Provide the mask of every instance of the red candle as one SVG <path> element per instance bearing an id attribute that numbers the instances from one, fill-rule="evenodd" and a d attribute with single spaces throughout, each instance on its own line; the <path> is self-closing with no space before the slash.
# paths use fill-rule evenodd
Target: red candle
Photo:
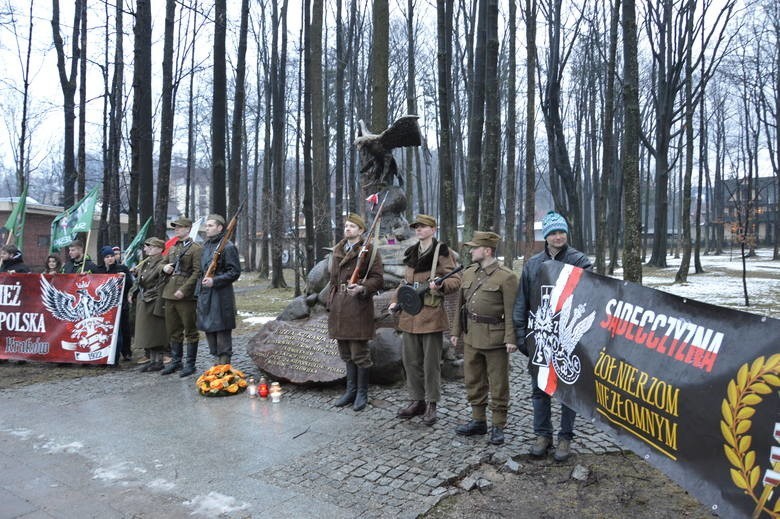
<path id="1" fill-rule="evenodd" d="M 267 398 L 269 391 L 267 383 L 265 378 L 261 378 L 261 379 L 258 385 L 258 395 L 262 398 Z"/>

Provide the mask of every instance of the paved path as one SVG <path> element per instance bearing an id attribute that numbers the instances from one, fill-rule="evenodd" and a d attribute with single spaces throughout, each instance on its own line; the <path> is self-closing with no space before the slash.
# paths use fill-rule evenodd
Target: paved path
<path id="1" fill-rule="evenodd" d="M 469 417 L 462 383 L 445 382 L 438 422 L 430 429 L 417 420 L 401 421 L 394 417 L 396 410 L 407 403 L 404 388 L 370 387 L 371 405 L 362 413 L 332 407 L 342 388 L 298 388 L 286 384 L 281 404 L 250 399 L 243 395 L 227 398 L 205 398 L 196 394 L 194 379 L 107 369 L 105 375 L 74 380 L 54 381 L 0 392 L 0 518 L 98 517 L 102 518 L 251 517 L 339 518 L 344 517 L 414 517 L 430 509 L 442 498 L 459 490 L 455 483 L 483 462 L 501 460 L 527 452 L 532 436 L 528 375 L 516 365 L 512 377 L 512 403 L 505 447 L 490 447 L 485 437 L 461 438 L 452 433 L 455 426 Z M 578 421 L 575 451 L 601 453 L 621 450 L 615 441 L 589 424 Z M 258 372 L 246 354 L 239 353 L 234 363 L 249 373 Z M 197 366 L 203 370 L 211 361 L 203 355 Z M 246 351 L 240 338 L 234 349 Z M 520 362 L 526 358 L 515 354 L 514 360 Z"/>

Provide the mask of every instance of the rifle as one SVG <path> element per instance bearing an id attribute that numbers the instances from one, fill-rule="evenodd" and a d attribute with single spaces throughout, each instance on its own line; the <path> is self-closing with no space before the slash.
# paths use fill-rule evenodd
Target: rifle
<path id="1" fill-rule="evenodd" d="M 231 239 L 235 231 L 238 221 L 237 219 L 243 208 L 247 200 L 244 200 L 239 206 L 236 212 L 228 224 L 217 248 L 214 253 L 208 268 L 204 274 L 204 278 L 213 276 L 216 271 L 221 256 L 226 246 Z"/>
<path id="2" fill-rule="evenodd" d="M 357 259 L 355 268 L 350 278 L 349 284 L 354 286 L 357 282 L 361 268 L 366 264 L 369 243 L 374 232 L 380 220 L 381 214 L 389 193 L 388 191 L 383 199 L 378 209 L 370 229 L 369 229 L 366 239 L 360 249 Z"/>

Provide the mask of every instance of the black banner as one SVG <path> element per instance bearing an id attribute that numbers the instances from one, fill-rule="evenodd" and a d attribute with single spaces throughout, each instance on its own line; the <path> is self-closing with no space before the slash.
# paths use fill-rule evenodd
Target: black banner
<path id="1" fill-rule="evenodd" d="M 530 345 L 535 345 L 531 359 L 539 387 L 577 411 L 584 418 L 610 429 L 626 446 L 664 472 L 721 517 L 779 517 L 780 472 L 780 320 L 701 303 L 630 283 L 599 276 L 559 262 L 548 262 L 541 268 L 539 281 L 531 297 L 531 316 L 528 327 Z"/>

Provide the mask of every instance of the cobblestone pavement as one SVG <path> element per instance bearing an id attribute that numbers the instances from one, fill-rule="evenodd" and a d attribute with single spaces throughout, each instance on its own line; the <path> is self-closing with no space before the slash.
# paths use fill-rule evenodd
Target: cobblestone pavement
<path id="1" fill-rule="evenodd" d="M 371 386 L 369 393 L 370 405 L 364 412 L 355 413 L 348 407 L 341 410 L 331 405 L 342 394 L 343 386 L 323 388 L 294 388 L 285 398 L 316 409 L 330 408 L 335 412 L 354 415 L 355 430 L 342 438 L 340 442 L 327 445 L 274 469 L 276 485 L 305 489 L 316 493 L 334 504 L 352 511 L 356 517 L 415 517 L 427 511 L 443 498 L 461 490 L 454 484 L 483 463 L 503 463 L 508 458 L 527 453 L 534 438 L 533 434 L 530 378 L 525 369 L 526 357 L 516 353 L 512 358 L 513 364 L 510 377 L 510 406 L 504 446 L 496 447 L 487 443 L 487 436 L 461 437 L 454 433 L 455 426 L 471 417 L 462 382 L 443 381 L 442 398 L 438 406 L 438 421 L 431 428 L 422 424 L 419 417 L 411 420 L 400 420 L 395 417 L 396 411 L 410 402 L 404 386 L 390 387 Z M 575 423 L 576 437 L 572 445 L 575 452 L 601 454 L 623 450 L 615 440 L 589 423 L 581 420 Z M 242 355 L 237 360 L 242 369 L 258 372 L 251 360 Z M 553 423 L 556 427 L 560 420 L 560 406 L 553 403 Z"/>
<path id="2" fill-rule="evenodd" d="M 116 492 L 105 507 L 86 510 L 86 516 L 117 517 L 145 517 L 143 505 L 130 502 L 127 484 L 148 493 L 151 487 L 168 517 L 195 515 L 250 517 L 274 510 L 278 516 L 313 517 L 416 517 L 447 496 L 460 491 L 457 483 L 484 462 L 500 463 L 527 452 L 532 440 L 530 381 L 524 366 L 526 358 L 516 353 L 511 378 L 511 405 L 504 447 L 489 446 L 486 436 L 466 438 L 454 435 L 455 426 L 470 417 L 462 382 L 444 382 L 438 422 L 432 427 L 426 427 L 416 418 L 405 422 L 394 417 L 397 410 L 408 403 L 405 387 L 370 386 L 370 404 L 362 413 L 332 407 L 344 387 L 338 384 L 327 387 L 295 387 L 286 383 L 282 408 L 250 405 L 245 399 L 203 399 L 194 393 L 192 376 L 185 385 L 181 379 L 107 368 L 104 376 L 73 381 L 55 381 L 0 392 L 0 397 L 15 404 L 0 411 L 0 473 L 4 474 L 14 465 L 31 459 L 46 479 L 67 468 L 61 459 L 42 456 L 46 441 L 68 442 L 85 435 L 84 445 L 67 456 L 82 456 L 67 477 L 78 477 L 76 465 L 88 465 L 75 488 L 87 496 L 97 492 L 102 498 Z M 200 481 L 198 475 L 208 468 L 197 453 L 210 448 L 210 440 L 185 432 L 178 451 L 143 451 L 156 442 L 171 443 L 167 429 L 174 420 L 179 432 L 200 429 L 203 437 L 220 430 L 217 420 L 226 420 L 235 429 L 221 434 L 245 435 L 228 446 L 228 454 L 245 458 L 236 464 L 235 481 L 221 482 L 222 493 L 230 492 L 237 506 L 217 513 L 192 510 L 195 494 L 207 494 L 221 474 Z M 112 419 L 127 421 L 128 430 L 145 429 L 139 439 L 129 435 L 118 455 L 111 445 L 100 447 L 101 438 L 91 423 L 81 424 L 69 411 L 95 412 L 99 405 L 111 407 Z M 0 517 L 22 517 L 24 510 L 36 510 L 43 517 L 66 517 L 69 504 L 61 503 L 61 516 L 54 512 L 47 496 L 53 486 L 68 485 L 66 476 L 35 493 L 19 490 L 17 481 L 0 475 L 0 497 L 16 497 L 20 513 L 5 515 L 0 505 Z M 621 451 L 619 444 L 589 423 L 578 420 L 573 448 L 576 452 L 603 453 Z M 111 460 L 122 466 L 135 467 L 132 478 L 126 478 L 118 491 L 115 479 L 110 487 L 99 476 Z M 233 363 L 246 372 L 257 375 L 258 370 L 246 353 L 247 335 L 235 339 Z M 273 433 L 276 426 L 289 442 L 274 450 L 265 446 Z M 201 371 L 211 365 L 209 355 L 200 355 L 197 368 Z M 269 420 L 267 432 L 257 435 L 258 419 Z M 64 409 L 62 428 L 51 414 Z M 553 423 L 559 423 L 558 405 L 553 405 Z M 117 401 L 126 402 L 121 409 L 113 409 Z"/>

